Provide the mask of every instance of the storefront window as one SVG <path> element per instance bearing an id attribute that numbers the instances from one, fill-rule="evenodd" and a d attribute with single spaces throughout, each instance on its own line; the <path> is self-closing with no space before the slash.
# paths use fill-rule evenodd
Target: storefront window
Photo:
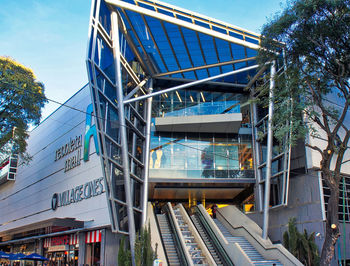
<path id="1" fill-rule="evenodd" d="M 48 258 L 49 260 L 46 265 L 55 266 L 64 266 L 69 265 L 76 266 L 78 265 L 79 243 L 77 234 L 70 235 L 65 235 L 48 238 L 44 240 L 44 256 Z"/>
<path id="2" fill-rule="evenodd" d="M 101 246 L 100 242 L 96 242 L 98 243 L 91 243 L 86 245 L 86 252 L 85 265 L 88 266 L 100 266 L 100 254 Z"/>

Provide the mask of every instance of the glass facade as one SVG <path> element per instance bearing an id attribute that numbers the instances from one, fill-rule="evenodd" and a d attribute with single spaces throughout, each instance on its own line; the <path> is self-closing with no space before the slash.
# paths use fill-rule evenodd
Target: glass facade
<path id="1" fill-rule="evenodd" d="M 151 137 L 150 164 L 150 177 L 153 178 L 254 178 L 253 171 L 253 165 L 251 135 L 227 134 L 203 133 L 182 133 L 176 132 L 172 133 L 158 132 L 153 132 Z"/>
<path id="2" fill-rule="evenodd" d="M 141 217 L 146 211 L 148 178 L 187 182 L 182 179 L 220 179 L 224 182 L 239 183 L 241 179 L 245 179 L 243 183 L 255 182 L 256 175 L 261 177 L 256 180 L 260 190 L 264 183 L 266 163 L 266 142 L 263 136 L 258 142 L 254 136 L 257 130 L 266 128 L 265 120 L 251 113 L 252 104 L 250 92 L 244 90 L 250 79 L 256 75 L 258 66 L 255 57 L 259 48 L 260 36 L 244 30 L 179 9 L 157 2 L 133 0 L 122 0 L 107 4 L 102 0 L 95 0 L 93 4 L 87 58 L 87 65 L 101 152 L 101 158 L 106 182 L 112 230 L 126 234 L 130 233 L 131 220 L 135 220 L 136 230 L 141 224 Z M 285 185 L 285 159 L 287 155 L 280 157 L 278 144 L 273 158 L 272 185 L 281 187 L 278 192 L 283 190 Z M 167 121 L 173 119 L 181 122 L 182 117 L 192 126 L 192 119 L 205 123 L 206 119 L 217 117 L 216 126 L 195 131 L 177 127 Z M 161 119 L 166 125 L 162 127 L 156 125 Z M 231 126 L 226 131 L 215 127 Z M 186 85 L 180 89 L 173 88 L 180 85 Z"/>
<path id="3" fill-rule="evenodd" d="M 251 135 L 251 131 L 247 134 L 200 133 L 178 132 L 158 132 L 155 127 L 152 127 L 150 154 L 150 178 L 247 178 L 245 177 L 254 178 L 253 171 L 253 165 Z M 241 105 L 247 103 L 249 96 L 239 93 L 210 91 L 190 90 L 183 90 L 162 94 L 154 98 L 152 108 L 152 125 L 154 125 L 156 117 L 185 117 L 205 115 L 216 115 L 230 113 L 242 113 Z M 246 111 L 243 115 L 243 127 L 250 128 L 249 111 Z"/>

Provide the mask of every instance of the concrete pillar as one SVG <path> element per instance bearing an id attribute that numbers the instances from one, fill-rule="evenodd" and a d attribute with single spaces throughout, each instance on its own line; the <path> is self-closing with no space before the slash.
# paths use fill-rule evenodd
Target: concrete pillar
<path id="1" fill-rule="evenodd" d="M 85 241 L 85 237 L 86 233 L 84 232 L 80 232 L 79 235 L 79 249 L 78 260 L 78 264 L 79 266 L 83 266 L 85 262 L 86 245 Z"/>
<path id="2" fill-rule="evenodd" d="M 118 253 L 121 236 L 120 234 L 113 233 L 110 229 L 106 229 L 105 232 L 104 236 L 105 236 L 104 242 L 101 242 L 101 251 L 102 249 L 102 243 L 104 247 L 104 266 L 116 266 L 118 263 Z M 102 241 L 103 237 L 101 240 Z"/>
<path id="3" fill-rule="evenodd" d="M 38 242 L 38 246 L 37 253 L 42 256 L 44 255 L 43 252 L 43 239 L 39 239 Z"/>

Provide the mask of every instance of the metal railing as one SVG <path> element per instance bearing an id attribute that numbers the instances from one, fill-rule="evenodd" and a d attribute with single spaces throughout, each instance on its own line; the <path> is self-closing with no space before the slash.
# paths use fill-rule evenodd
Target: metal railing
<path id="1" fill-rule="evenodd" d="M 203 227 L 210 239 L 211 239 L 214 246 L 218 253 L 218 254 L 224 265 L 233 266 L 234 266 L 234 263 L 233 263 L 223 247 L 222 246 L 219 240 L 209 224 L 206 219 L 200 211 L 198 207 L 196 206 L 195 205 L 194 210 L 195 214 L 199 219 Z"/>

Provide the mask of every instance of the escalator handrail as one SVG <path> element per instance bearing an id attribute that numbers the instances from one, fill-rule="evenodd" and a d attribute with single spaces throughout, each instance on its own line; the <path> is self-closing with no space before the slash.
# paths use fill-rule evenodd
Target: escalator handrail
<path id="1" fill-rule="evenodd" d="M 197 214 L 199 219 L 205 230 L 213 241 L 213 243 L 215 247 L 219 254 L 218 254 L 223 261 L 223 264 L 226 265 L 234 266 L 234 264 L 231 260 L 229 256 L 224 248 L 221 243 L 216 234 L 213 230 L 204 216 L 200 210 L 196 205 L 194 209 L 195 210 L 195 214 Z"/>
<path id="2" fill-rule="evenodd" d="M 175 247 L 178 252 L 180 263 L 185 266 L 189 266 L 194 265 L 191 263 L 192 261 L 186 249 L 185 243 L 183 239 L 181 239 L 182 235 L 179 226 L 178 226 L 174 212 L 170 203 L 168 202 L 166 206 L 165 205 L 167 215 L 169 220 L 169 224 L 173 233 L 176 244 Z"/>
<path id="3" fill-rule="evenodd" d="M 157 213 L 156 215 L 154 210 L 152 207 L 153 214 L 155 215 L 156 219 L 155 218 L 156 222 L 157 229 L 161 236 L 161 232 L 159 222 L 157 218 Z M 165 250 L 165 245 L 162 235 L 160 238 L 163 250 Z M 169 260 L 167 256 L 165 256 L 165 257 L 167 261 L 167 265 L 171 265 L 169 263 Z"/>

